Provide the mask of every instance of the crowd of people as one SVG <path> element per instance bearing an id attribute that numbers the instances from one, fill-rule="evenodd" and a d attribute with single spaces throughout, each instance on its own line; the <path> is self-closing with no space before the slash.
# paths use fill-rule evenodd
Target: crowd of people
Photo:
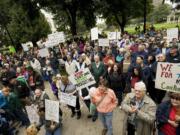
<path id="1" fill-rule="evenodd" d="M 37 130 L 32 130 L 32 132 L 38 132 L 42 125 L 45 125 L 46 135 L 61 135 L 63 108 L 60 108 L 60 118 L 59 123 L 52 121 L 45 120 L 45 100 L 50 99 L 45 90 L 45 82 L 50 84 L 54 96 L 58 99 L 61 92 L 76 96 L 76 107 L 68 105 L 68 107 L 71 111 L 71 118 L 76 116 L 77 120 L 81 119 L 81 114 L 80 99 L 84 102 L 89 111 L 88 117 L 94 122 L 99 118 L 103 126 L 102 135 L 113 135 L 113 129 L 112 122 L 113 114 L 113 110 L 118 107 L 126 114 L 126 127 L 122 134 L 135 135 L 150 135 L 157 129 L 159 135 L 176 135 L 180 134 L 180 94 L 172 92 L 169 93 L 163 90 L 155 88 L 155 82 L 158 62 L 180 63 L 180 44 L 179 40 L 175 38 L 168 42 L 166 36 L 166 30 L 158 31 L 152 30 L 143 35 L 132 35 L 125 33 L 120 40 L 110 41 L 109 47 L 98 46 L 97 42 L 90 42 L 86 41 L 81 38 L 73 41 L 69 41 L 56 47 L 49 48 L 49 57 L 41 57 L 38 52 L 38 47 L 31 48 L 28 52 L 21 51 L 12 55 L 8 54 L 4 55 L 0 54 L 1 81 L 2 87 L 0 93 L 0 134 L 7 135 L 13 135 L 17 124 L 27 127 L 27 134 L 34 126 L 30 123 L 25 107 L 34 104 L 38 106 L 38 113 L 40 117 L 40 121 L 38 125 L 34 125 Z M 67 77 L 80 70 L 84 70 L 85 68 L 89 69 L 96 82 L 96 83 L 88 88 L 77 90 L 75 86 Z M 166 95 L 168 100 L 163 100 Z M 124 65 L 128 63 L 128 67 Z"/>

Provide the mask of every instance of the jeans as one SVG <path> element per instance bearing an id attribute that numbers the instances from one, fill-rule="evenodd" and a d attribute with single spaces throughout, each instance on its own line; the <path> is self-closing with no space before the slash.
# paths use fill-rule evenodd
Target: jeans
<path id="1" fill-rule="evenodd" d="M 112 120 L 113 112 L 103 113 L 98 112 L 99 119 L 100 119 L 105 129 L 107 129 L 107 135 L 112 135 L 113 134 L 112 131 L 113 130 L 112 127 Z"/>
<path id="2" fill-rule="evenodd" d="M 46 135 L 61 135 L 61 131 L 60 127 L 58 128 L 53 132 L 46 131 Z"/>

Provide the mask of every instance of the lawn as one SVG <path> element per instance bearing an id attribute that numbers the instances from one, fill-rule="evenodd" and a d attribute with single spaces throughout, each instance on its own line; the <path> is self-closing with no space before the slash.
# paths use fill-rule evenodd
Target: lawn
<path id="1" fill-rule="evenodd" d="M 172 24 L 168 23 L 160 23 L 158 24 L 154 24 L 155 29 L 158 30 L 165 28 L 167 29 L 168 28 L 173 28 L 177 26 L 177 23 L 170 23 Z M 125 31 L 129 31 L 128 32 L 133 34 L 134 32 L 135 34 L 135 26 L 127 26 L 125 29 Z M 143 25 L 141 25 L 141 30 L 143 30 Z M 178 25 L 180 26 L 180 22 Z"/>

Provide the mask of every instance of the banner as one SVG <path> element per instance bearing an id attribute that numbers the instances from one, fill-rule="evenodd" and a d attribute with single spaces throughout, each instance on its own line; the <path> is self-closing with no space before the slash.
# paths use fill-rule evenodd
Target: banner
<path id="1" fill-rule="evenodd" d="M 109 39 L 100 39 L 98 40 L 99 46 L 105 46 L 109 47 Z"/>
<path id="2" fill-rule="evenodd" d="M 164 62 L 163 63 L 159 62 L 157 68 L 156 78 L 155 85 L 156 88 L 161 89 L 166 91 L 175 92 L 180 92 L 180 63 L 177 64 Z"/>
<path id="3" fill-rule="evenodd" d="M 173 38 L 179 39 L 178 38 L 178 28 L 170 28 L 172 29 L 167 29 L 167 41 L 170 42 L 171 42 Z"/>
<path id="4" fill-rule="evenodd" d="M 38 108 L 37 110 L 38 106 L 33 104 L 30 106 L 25 106 L 28 116 L 30 123 L 33 124 L 35 123 L 37 126 L 39 124 L 39 120 L 40 120 L 38 113 Z"/>
<path id="5" fill-rule="evenodd" d="M 39 52 L 39 56 L 43 57 L 41 58 L 49 56 L 49 53 L 48 48 L 42 48 L 44 49 L 40 49 Z"/>
<path id="6" fill-rule="evenodd" d="M 74 107 L 76 106 L 76 96 L 70 95 L 66 93 L 62 92 L 61 92 L 59 96 L 60 102 Z"/>
<path id="7" fill-rule="evenodd" d="M 30 41 L 26 43 L 23 43 L 21 44 L 24 51 L 29 51 L 31 47 L 32 49 L 33 47 L 33 43 Z"/>
<path id="8" fill-rule="evenodd" d="M 59 102 L 57 101 L 47 100 L 46 98 L 45 103 L 45 118 L 46 120 L 50 120 L 51 122 L 51 120 L 56 122 L 59 123 Z"/>
<path id="9" fill-rule="evenodd" d="M 69 76 L 69 80 L 75 85 L 76 85 L 77 89 L 82 89 L 92 85 L 96 83 L 93 76 L 92 75 L 88 68 L 83 69 L 85 70 L 81 70 L 77 72 L 72 75 Z"/>
<path id="10" fill-rule="evenodd" d="M 91 31 L 91 40 L 97 40 L 98 38 L 98 28 L 96 27 L 94 28 L 92 28 Z"/>

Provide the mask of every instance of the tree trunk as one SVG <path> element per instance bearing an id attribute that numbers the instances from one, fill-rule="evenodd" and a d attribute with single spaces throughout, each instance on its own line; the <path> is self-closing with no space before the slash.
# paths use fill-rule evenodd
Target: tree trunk
<path id="1" fill-rule="evenodd" d="M 71 26 L 71 32 L 74 38 L 75 35 L 77 35 L 77 23 L 76 16 L 76 12 L 72 13 L 71 16 L 72 19 L 71 22 L 72 20 L 71 25 L 70 28 Z"/>
<path id="2" fill-rule="evenodd" d="M 69 21 L 70 25 L 69 23 L 71 33 L 73 37 L 76 35 L 77 35 L 77 19 L 76 21 L 77 17 L 77 8 L 75 7 L 70 7 L 72 6 L 66 8 L 66 12 L 68 16 Z"/>
<path id="3" fill-rule="evenodd" d="M 147 0 L 144 0 L 144 33 L 146 33 L 146 23 L 147 11 Z"/>
<path id="4" fill-rule="evenodd" d="M 118 24 L 120 28 L 121 32 L 122 35 L 124 33 L 124 29 L 126 24 L 126 19 L 125 15 L 122 14 L 121 19 L 122 17 L 121 22 L 117 14 L 114 14 L 116 21 Z"/>

